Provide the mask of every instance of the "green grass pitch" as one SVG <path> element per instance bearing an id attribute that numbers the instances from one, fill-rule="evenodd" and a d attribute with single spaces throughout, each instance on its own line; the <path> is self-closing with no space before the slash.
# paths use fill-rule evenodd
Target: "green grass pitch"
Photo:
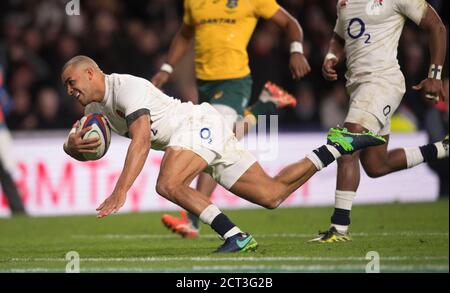
<path id="1" fill-rule="evenodd" d="M 76 251 L 80 256 L 80 272 L 364 272 L 367 264 L 366 255 L 369 251 L 375 251 L 380 255 L 380 272 L 449 272 L 449 204 L 447 199 L 432 203 L 395 204 L 355 206 L 352 215 L 352 242 L 333 244 L 306 244 L 307 240 L 316 234 L 319 229 L 326 229 L 332 208 L 287 208 L 269 211 L 263 209 L 226 211 L 230 218 L 244 230 L 252 233 L 260 245 L 256 252 L 218 255 L 211 252 L 222 243 L 208 226 L 203 226 L 200 239 L 186 240 L 169 232 L 160 222 L 161 213 L 143 213 L 116 215 L 97 220 L 93 215 L 85 216 L 33 218 L 21 217 L 0 220 L 0 272 L 64 272 L 67 264 L 65 257 L 67 252 Z"/>

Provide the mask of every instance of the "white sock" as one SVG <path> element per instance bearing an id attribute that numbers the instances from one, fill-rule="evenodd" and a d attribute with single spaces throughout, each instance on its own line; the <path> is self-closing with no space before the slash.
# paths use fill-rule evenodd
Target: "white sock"
<path id="1" fill-rule="evenodd" d="M 444 147 L 444 145 L 442 141 L 434 143 L 435 147 L 436 145 L 437 151 L 437 159 L 443 159 L 449 157 L 449 148 Z"/>
<path id="2" fill-rule="evenodd" d="M 316 154 L 312 152 L 312 153 L 306 155 L 306 158 L 310 160 L 314 165 L 318 171 L 322 170 L 324 168 L 324 164 L 322 162 Z"/>
<path id="3" fill-rule="evenodd" d="M 326 144 L 328 145 L 325 145 L 330 152 L 333 156 L 336 160 L 337 159 L 342 156 L 341 154 L 334 146 L 330 145 Z"/>
<path id="4" fill-rule="evenodd" d="M 202 211 L 199 217 L 202 222 L 206 224 L 211 225 L 211 224 L 213 221 L 221 212 L 216 206 L 211 204 L 212 205 L 210 205 Z"/>
<path id="5" fill-rule="evenodd" d="M 230 237 L 231 237 L 239 233 L 242 233 L 242 231 L 236 226 L 234 227 L 226 233 L 225 234 L 223 237 L 225 240 Z"/>
<path id="6" fill-rule="evenodd" d="M 338 225 L 336 224 L 331 224 L 331 227 L 335 227 L 338 232 L 345 234 L 348 230 L 348 228 L 349 226 Z"/>
<path id="7" fill-rule="evenodd" d="M 343 209 L 347 210 L 351 210 L 353 201 L 356 196 L 356 192 L 352 191 L 346 191 L 336 190 L 335 193 L 335 208 Z"/>
<path id="8" fill-rule="evenodd" d="M 424 162 L 424 159 L 419 147 L 414 147 L 410 148 L 404 148 L 405 153 L 407 162 L 407 168 L 411 168 L 416 166 Z"/>

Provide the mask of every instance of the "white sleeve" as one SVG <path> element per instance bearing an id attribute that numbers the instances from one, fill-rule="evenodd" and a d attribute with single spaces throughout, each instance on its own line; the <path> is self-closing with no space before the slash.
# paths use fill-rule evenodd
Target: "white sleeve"
<path id="1" fill-rule="evenodd" d="M 394 8 L 398 13 L 403 15 L 410 19 L 418 25 L 420 25 L 420 23 L 426 12 L 428 7 L 428 3 L 424 0 L 395 0 Z"/>
<path id="2" fill-rule="evenodd" d="M 124 113 L 127 123 L 128 127 L 131 123 L 142 115 L 146 114 L 150 114 L 149 107 L 148 108 L 149 100 L 149 93 L 150 89 L 148 85 L 144 82 L 140 80 L 136 79 L 129 79 L 121 86 L 118 92 L 116 102 L 117 107 Z"/>
<path id="3" fill-rule="evenodd" d="M 338 6 L 337 8 L 337 18 L 334 30 L 334 32 L 338 35 L 343 39 L 345 39 L 345 30 L 343 21 L 341 21 L 340 12 L 339 12 L 340 10 Z M 339 6 L 339 3 L 338 4 Z"/>

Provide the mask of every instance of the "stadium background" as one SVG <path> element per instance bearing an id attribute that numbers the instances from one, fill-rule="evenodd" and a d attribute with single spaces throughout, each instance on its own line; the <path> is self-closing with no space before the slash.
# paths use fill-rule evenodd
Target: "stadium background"
<path id="1" fill-rule="evenodd" d="M 71 125 L 84 114 L 82 107 L 66 94 L 60 82 L 60 71 L 63 64 L 74 55 L 83 54 L 93 57 L 106 72 L 129 73 L 149 79 L 157 72 L 163 62 L 172 38 L 180 25 L 182 14 L 182 0 L 135 0 L 131 1 L 109 0 L 81 1 L 81 15 L 66 16 L 66 0 L 9 0 L 0 2 L 0 64 L 4 75 L 1 102 L 7 124 L 14 136 L 13 156 L 18 160 L 14 176 L 29 213 L 35 215 L 93 213 L 97 204 L 108 194 L 120 170 L 127 146 L 126 140 L 115 137 L 108 155 L 98 163 L 78 164 L 63 154 L 61 146 Z M 334 83 L 326 82 L 321 75 L 321 66 L 334 27 L 336 0 L 289 0 L 278 2 L 298 19 L 305 32 L 305 51 L 313 72 L 300 82 L 292 81 L 288 67 L 289 45 L 282 31 L 270 22 L 260 21 L 249 45 L 250 64 L 254 81 L 252 100 L 256 100 L 264 83 L 268 80 L 276 82 L 295 94 L 299 102 L 297 108 L 282 110 L 279 114 L 279 125 L 281 132 L 277 146 L 278 158 L 262 164 L 273 175 L 292 159 L 293 153 L 301 156 L 322 143 L 323 131 L 342 122 L 346 114 L 347 100 L 344 84 L 345 65 L 339 68 L 340 80 Z M 428 45 L 426 36 L 409 20 L 403 33 L 399 49 L 399 60 L 407 81 L 407 92 L 393 123 L 393 132 L 408 132 L 393 138 L 391 146 L 411 146 L 425 144 L 428 138 L 425 130 L 436 128 L 429 118 L 440 112 L 442 126 L 448 130 L 448 106 L 440 104 L 440 109 L 426 103 L 410 88 L 426 76 L 428 65 Z M 356 202 L 433 201 L 442 193 L 437 177 L 426 165 L 376 180 L 365 177 Z M 152 152 L 149 161 L 131 193 L 133 199 L 125 206 L 124 211 L 174 209 L 175 207 L 156 195 L 154 189 L 161 153 Z M 286 205 L 333 205 L 335 165 L 320 174 L 292 196 Z M 178 66 L 165 90 L 168 94 L 186 100 L 197 101 L 192 49 Z M 213 198 L 222 208 L 239 208 L 252 206 L 219 188 Z M 428 1 L 434 6 L 448 27 L 447 15 L 448 1 Z M 5 196 L 0 199 L 0 216 L 9 215 Z M 445 84 L 448 93 L 448 77 Z"/>
<path id="2" fill-rule="evenodd" d="M 66 0 L 7 0 L 0 2 L 0 63 L 5 73 L 5 86 L 10 96 L 2 101 L 8 126 L 12 130 L 68 129 L 82 113 L 82 109 L 67 97 L 59 81 L 60 70 L 65 61 L 78 53 L 92 56 L 106 72 L 128 73 L 149 79 L 159 68 L 163 62 L 171 40 L 180 25 L 182 10 L 182 0 L 135 0 L 131 1 L 111 0 L 81 1 L 81 15 L 67 17 L 65 13 Z M 283 34 L 277 27 L 269 22 L 261 21 L 249 45 L 250 61 L 254 79 L 253 100 L 257 97 L 265 81 L 270 80 L 280 84 L 298 97 L 299 103 L 296 109 L 282 111 L 280 117 L 281 126 L 293 131 L 326 129 L 342 121 L 346 107 L 343 73 L 338 83 L 328 83 L 323 80 L 320 69 L 334 25 L 336 0 L 285 0 L 278 2 L 297 18 L 305 30 L 305 43 L 306 55 L 312 67 L 312 73 L 300 82 L 291 81 L 288 67 L 288 45 Z M 407 83 L 407 92 L 400 110 L 418 129 L 423 129 L 428 106 L 410 88 L 426 75 L 428 67 L 428 45 L 426 36 L 409 20 L 402 35 L 399 51 L 399 58 Z M 172 81 L 166 88 L 167 93 L 185 100 L 197 98 L 194 80 L 192 55 L 178 66 Z M 430 0 L 430 4 L 438 11 L 447 27 L 448 1 Z"/>

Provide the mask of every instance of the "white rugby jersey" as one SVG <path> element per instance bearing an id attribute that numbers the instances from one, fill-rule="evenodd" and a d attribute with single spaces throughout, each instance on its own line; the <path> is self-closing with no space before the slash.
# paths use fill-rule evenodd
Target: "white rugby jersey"
<path id="1" fill-rule="evenodd" d="M 128 137 L 128 127 L 127 122 L 133 121 L 140 113 L 148 111 L 151 117 L 152 143 L 152 148 L 160 150 L 164 149 L 167 145 L 172 135 L 186 115 L 192 112 L 194 106 L 191 102 L 185 103 L 168 96 L 158 89 L 150 82 L 142 78 L 124 74 L 113 74 L 109 75 L 105 75 L 105 95 L 104 100 L 100 103 L 93 102 L 85 107 L 85 114 L 96 113 L 104 114 L 109 121 L 112 130 L 121 136 Z"/>
<path id="2" fill-rule="evenodd" d="M 397 58 L 397 50 L 398 44 L 404 25 L 406 17 L 410 19 L 419 25 L 427 9 L 427 2 L 424 0 L 339 0 L 337 4 L 337 13 L 338 17 L 335 28 L 335 33 L 345 40 L 345 48 L 347 60 L 347 66 L 348 70 L 346 76 L 348 85 L 355 81 L 368 78 L 371 74 L 381 75 L 400 70 Z"/>

